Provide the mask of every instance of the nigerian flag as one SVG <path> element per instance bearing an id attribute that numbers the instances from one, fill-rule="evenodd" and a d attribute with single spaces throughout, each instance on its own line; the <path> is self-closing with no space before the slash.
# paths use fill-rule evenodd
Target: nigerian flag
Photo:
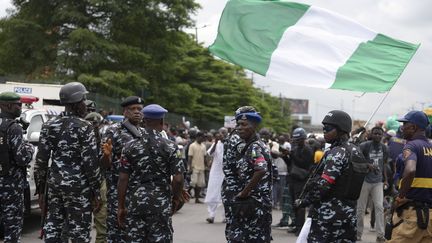
<path id="1" fill-rule="evenodd" d="M 298 3 L 281 1 L 239 0 L 230 0 L 224 10 L 219 25 L 218 35 L 213 45 L 208 48 L 214 55 L 265 76 L 272 80 L 291 84 L 311 87 L 340 89 L 367 92 L 381 92 L 390 90 L 401 74 L 419 46 L 392 38 L 375 32 L 345 17 L 321 8 Z"/>

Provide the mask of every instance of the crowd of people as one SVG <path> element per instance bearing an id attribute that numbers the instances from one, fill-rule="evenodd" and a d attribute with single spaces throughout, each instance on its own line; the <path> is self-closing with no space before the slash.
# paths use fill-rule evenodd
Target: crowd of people
<path id="1" fill-rule="evenodd" d="M 390 130 L 383 124 L 378 124 L 369 130 L 362 127 L 353 131 L 350 115 L 343 111 L 330 111 L 323 119 L 323 137 L 309 132 L 295 125 L 290 132 L 275 134 L 268 128 L 259 128 L 263 118 L 253 106 L 243 106 L 234 111 L 237 127 L 206 131 L 183 124 L 177 127 L 165 123 L 164 117 L 168 111 L 160 105 L 152 104 L 145 106 L 141 97 L 133 96 L 125 98 L 120 105 L 123 109 L 124 120 L 116 123 L 108 122 L 102 114 L 96 112 L 95 103 L 85 99 L 87 90 L 81 83 L 73 82 L 62 86 L 59 97 L 66 110 L 44 124 L 41 131 L 34 172 L 43 218 L 42 238 L 47 242 L 90 242 L 92 218 L 97 231 L 96 242 L 173 242 L 172 215 L 192 198 L 196 204 L 207 203 L 208 214 L 202 220 L 210 224 L 214 223 L 218 208 L 226 225 L 225 234 L 227 242 L 270 242 L 272 229 L 283 229 L 310 242 L 355 242 L 362 239 L 365 213 L 371 213 L 371 228 L 376 231 L 376 242 L 406 242 L 408 238 L 416 242 L 430 242 L 432 238 L 432 150 L 429 120 L 422 111 L 412 111 L 399 120 L 404 124 L 396 131 Z M 15 121 L 21 111 L 20 96 L 6 91 L 0 95 L 0 124 L 1 172 L 0 176 L 1 220 L 4 226 L 4 242 L 19 242 L 23 223 L 25 169 L 34 154 L 34 146 L 23 140 L 22 129 Z M 272 219 L 274 209 L 283 211 L 281 219 Z"/>

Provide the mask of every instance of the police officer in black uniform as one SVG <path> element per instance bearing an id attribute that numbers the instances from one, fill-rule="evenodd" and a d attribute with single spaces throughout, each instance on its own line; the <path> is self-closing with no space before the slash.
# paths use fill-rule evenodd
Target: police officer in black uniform
<path id="1" fill-rule="evenodd" d="M 0 221 L 4 227 L 4 243 L 13 243 L 20 242 L 20 237 L 23 225 L 24 199 L 24 189 L 26 181 L 26 167 L 31 161 L 34 150 L 31 144 L 23 140 L 23 128 L 14 120 L 21 115 L 21 107 L 20 96 L 11 92 L 4 92 L 0 94 L 0 185 Z"/>
<path id="2" fill-rule="evenodd" d="M 338 110 L 334 110 L 329 112 L 322 121 L 325 141 L 332 145 L 327 149 L 322 159 L 313 172 L 305 187 L 300 200 L 295 203 L 298 205 L 311 205 L 309 217 L 313 218 L 307 242 L 356 242 L 356 201 L 360 193 L 362 183 L 367 170 L 367 165 L 361 152 L 358 148 L 348 142 L 352 124 L 350 116 L 345 112 Z M 355 161 L 360 163 L 363 173 L 358 181 L 353 178 L 357 178 L 356 174 L 349 175 L 350 162 L 353 163 L 353 158 L 358 158 Z"/>
<path id="3" fill-rule="evenodd" d="M 61 88 L 59 94 L 61 103 L 65 105 L 65 111 L 55 118 L 44 124 L 41 131 L 39 144 L 34 173 L 41 209 L 47 207 L 47 218 L 44 226 L 45 236 L 45 242 L 62 242 L 62 230 L 66 228 L 67 237 L 73 242 L 90 242 L 91 220 L 92 208 L 91 201 L 95 201 L 95 212 L 99 208 L 101 179 L 96 140 L 92 124 L 82 118 L 87 112 L 85 103 L 87 90 L 80 82 L 73 82 L 65 85 Z M 51 158 L 51 166 L 48 165 Z"/>

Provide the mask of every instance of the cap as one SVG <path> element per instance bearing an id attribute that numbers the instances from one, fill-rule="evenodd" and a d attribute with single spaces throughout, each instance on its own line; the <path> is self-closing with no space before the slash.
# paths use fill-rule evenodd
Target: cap
<path id="1" fill-rule="evenodd" d="M 135 104 L 144 104 L 144 103 L 143 99 L 137 96 L 130 96 L 126 98 L 121 102 L 120 106 L 124 107 Z"/>
<path id="2" fill-rule="evenodd" d="M 300 127 L 298 128 L 297 128 L 293 131 L 292 136 L 292 137 L 294 140 L 299 139 L 306 139 L 307 137 L 306 131 L 302 128 Z"/>
<path id="3" fill-rule="evenodd" d="M 142 110 L 142 112 L 144 116 L 144 118 L 155 119 L 159 119 L 163 118 L 168 111 L 168 110 L 157 104 L 152 104 L 145 106 Z"/>
<path id="4" fill-rule="evenodd" d="M 429 121 L 427 116 L 424 112 L 420 111 L 410 111 L 403 117 L 398 119 L 399 122 L 407 122 L 412 123 L 423 129 L 427 129 L 425 128 L 429 125 Z"/>
<path id="5" fill-rule="evenodd" d="M 21 103 L 20 99 L 21 97 L 17 94 L 13 92 L 4 92 L 0 93 L 0 103 Z"/>
<path id="6" fill-rule="evenodd" d="M 258 112 L 247 112 L 245 113 L 241 113 L 237 115 L 235 117 L 237 121 L 240 120 L 248 120 L 253 121 L 259 123 L 262 121 L 262 117 L 260 116 Z"/>

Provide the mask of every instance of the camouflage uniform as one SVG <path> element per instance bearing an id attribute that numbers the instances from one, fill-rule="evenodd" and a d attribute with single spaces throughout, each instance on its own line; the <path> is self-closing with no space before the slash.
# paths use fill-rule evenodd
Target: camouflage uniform
<path id="1" fill-rule="evenodd" d="M 345 146 L 340 146 L 348 142 L 342 140 L 332 144 L 330 148 L 325 153 L 323 158 L 317 168 L 316 179 L 312 188 L 305 198 L 313 204 L 308 215 L 312 218 L 311 228 L 308 237 L 308 242 L 356 242 L 356 201 L 346 200 L 342 200 L 332 195 L 332 186 L 338 178 L 349 166 L 349 152 Z M 360 153 L 360 151 L 354 148 L 351 152 L 355 153 Z"/>
<path id="2" fill-rule="evenodd" d="M 236 169 L 236 162 L 237 156 L 241 153 L 237 151 L 237 147 L 241 147 L 245 145 L 238 134 L 234 133 L 229 136 L 223 141 L 224 145 L 223 166 L 223 171 L 225 176 L 222 185 L 222 189 L 221 194 L 224 207 L 226 222 L 226 227 L 225 231 L 226 237 L 228 234 L 228 230 L 231 226 L 232 222 L 232 209 L 230 203 L 239 192 L 238 185 L 238 179 Z"/>
<path id="3" fill-rule="evenodd" d="M 10 169 L 4 175 L 0 174 L 0 220 L 3 224 L 4 228 L 4 243 L 13 242 L 20 242 L 20 237 L 23 225 L 24 199 L 24 191 L 26 180 L 26 166 L 28 165 L 32 158 L 34 150 L 32 145 L 24 141 L 23 140 L 23 131 L 20 125 L 14 122 L 13 122 L 6 131 L 6 140 L 0 141 L 4 144 L 7 144 L 8 148 L 9 158 Z M 0 113 L 0 125 L 15 118 L 4 113 Z"/>
<path id="4" fill-rule="evenodd" d="M 45 242 L 61 242 L 63 228 L 67 227 L 68 237 L 74 242 L 90 242 L 91 220 L 92 209 L 91 202 L 91 197 L 100 197 L 100 187 L 101 177 L 97 154 L 97 148 L 95 136 L 92 125 L 88 122 L 69 112 L 62 112 L 60 116 L 44 124 L 41 131 L 39 144 L 35 167 L 35 179 L 39 194 L 43 194 L 43 186 L 47 183 L 48 193 L 47 202 L 47 218 L 44 226 L 45 234 Z M 48 162 L 51 156 L 52 161 L 51 165 L 48 169 Z"/>
<path id="5" fill-rule="evenodd" d="M 129 178 L 126 199 L 127 216 L 126 221 L 126 226 L 128 242 L 173 242 L 173 234 L 171 215 L 172 199 L 171 180 L 170 176 L 179 173 L 184 173 L 184 165 L 181 159 L 181 154 L 176 145 L 171 140 L 163 138 L 157 131 L 149 129 L 145 129 L 142 138 L 134 140 L 126 145 L 122 153 L 121 167 L 120 171 L 129 174 Z"/>
<path id="6" fill-rule="evenodd" d="M 116 123 L 108 127 L 103 135 L 102 142 L 106 142 L 108 139 L 112 139 L 112 151 L 111 168 L 106 171 L 107 197 L 107 207 L 108 215 L 107 220 L 108 238 L 108 242 L 118 243 L 120 242 L 124 242 L 125 238 L 125 232 L 118 226 L 117 219 L 118 199 L 118 195 L 117 186 L 119 174 L 120 164 L 120 159 L 122 150 L 126 144 L 134 139 L 134 136 L 120 123 Z M 140 131 L 142 131 L 142 128 L 136 128 Z"/>
<path id="7" fill-rule="evenodd" d="M 239 155 L 236 160 L 236 164 L 233 164 L 228 175 L 237 177 L 230 188 L 231 197 L 226 202 L 231 208 L 231 215 L 227 222 L 226 237 L 228 242 L 271 242 L 272 203 L 271 200 L 271 170 L 268 169 L 271 162 L 269 151 L 261 141 L 253 141 L 248 147 L 242 156 L 241 152 L 244 148 L 244 144 L 237 146 L 237 151 Z M 256 170 L 265 170 L 266 172 L 264 176 L 258 184 L 256 188 L 251 191 L 250 197 L 254 199 L 254 209 L 248 217 L 244 217 L 234 214 L 233 209 L 233 204 L 237 200 L 233 196 L 238 195 L 251 180 Z"/>

